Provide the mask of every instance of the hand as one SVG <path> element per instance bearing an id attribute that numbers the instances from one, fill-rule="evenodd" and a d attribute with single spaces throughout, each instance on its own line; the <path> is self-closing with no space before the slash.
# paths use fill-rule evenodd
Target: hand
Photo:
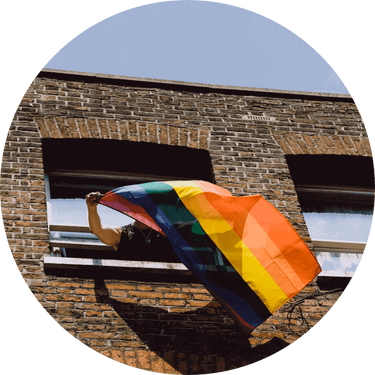
<path id="1" fill-rule="evenodd" d="M 99 201 L 103 196 L 100 192 L 92 192 L 87 195 L 86 196 L 86 203 L 89 208 L 91 207 L 95 207 L 98 205 Z"/>

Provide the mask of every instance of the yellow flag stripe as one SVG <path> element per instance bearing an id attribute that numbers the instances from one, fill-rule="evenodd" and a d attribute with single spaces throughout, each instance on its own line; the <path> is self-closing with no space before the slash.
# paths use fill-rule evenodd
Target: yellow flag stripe
<path id="1" fill-rule="evenodd" d="M 233 214 L 229 212 L 224 213 L 216 205 L 215 208 L 226 222 L 228 222 L 237 234 L 241 233 L 241 238 L 247 247 L 251 248 L 252 252 L 287 296 L 290 299 L 299 291 L 305 287 L 305 284 L 286 258 L 283 253 L 268 234 L 253 216 L 250 209 L 246 213 L 246 221 L 241 229 L 234 227 Z M 230 202 L 238 207 L 244 208 L 253 204 L 253 197 L 234 197 L 230 196 L 223 199 Z M 213 191 L 210 185 L 200 180 L 195 183 L 201 188 L 204 193 Z M 254 248 L 256 239 L 262 246 Z M 212 204 L 207 197 L 208 201 Z"/>
<path id="2" fill-rule="evenodd" d="M 174 189 L 186 207 L 196 218 L 206 233 L 223 253 L 232 265 L 250 287 L 260 298 L 271 313 L 288 300 L 287 296 L 240 238 L 231 227 L 205 198 L 202 190 L 198 185 L 184 186 L 182 182 L 168 182 Z M 258 240 L 254 239 L 254 244 L 261 246 Z"/>

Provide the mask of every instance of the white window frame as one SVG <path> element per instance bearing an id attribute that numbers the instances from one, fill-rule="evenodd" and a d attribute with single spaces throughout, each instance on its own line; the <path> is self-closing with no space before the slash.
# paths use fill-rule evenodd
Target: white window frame
<path id="1" fill-rule="evenodd" d="M 369 201 L 374 199 L 374 191 L 368 189 L 339 186 L 326 186 L 296 185 L 296 189 L 297 193 L 307 193 L 320 195 L 331 196 L 334 203 L 335 197 L 340 196 L 349 199 L 352 197 L 359 201 Z M 313 247 L 319 261 L 319 254 L 322 253 L 351 254 L 355 255 L 360 259 L 361 258 L 366 246 L 365 242 L 332 241 L 312 238 Z M 352 277 L 355 271 L 331 270 L 323 270 L 317 277 Z"/>
<path id="2" fill-rule="evenodd" d="M 318 261 L 320 257 L 320 253 L 330 253 L 344 254 L 342 255 L 349 254 L 355 255 L 358 259 L 359 262 L 366 247 L 366 243 L 358 242 L 344 242 L 336 241 L 316 240 L 312 240 L 314 249 L 316 253 Z M 324 268 L 318 277 L 351 277 L 354 275 L 354 271 L 344 271 L 324 270 Z"/>

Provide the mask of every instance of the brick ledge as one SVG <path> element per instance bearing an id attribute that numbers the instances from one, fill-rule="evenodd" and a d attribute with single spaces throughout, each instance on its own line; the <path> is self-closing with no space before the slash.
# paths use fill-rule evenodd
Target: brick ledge
<path id="1" fill-rule="evenodd" d="M 179 81 L 133 77 L 118 75 L 72 71 L 49 69 L 45 68 L 39 72 L 38 77 L 50 77 L 61 78 L 65 76 L 65 79 L 77 79 L 103 81 L 114 81 L 125 84 L 125 83 L 140 84 L 143 86 L 158 86 L 169 87 L 167 86 L 179 87 L 186 90 L 198 91 L 228 92 L 229 91 L 246 94 L 248 95 L 253 94 L 264 96 L 297 97 L 304 97 L 315 98 L 320 100 L 325 99 L 350 101 L 354 102 L 351 96 L 347 94 L 323 93 L 273 89 L 256 88 L 236 86 L 219 85 L 199 83 Z"/>

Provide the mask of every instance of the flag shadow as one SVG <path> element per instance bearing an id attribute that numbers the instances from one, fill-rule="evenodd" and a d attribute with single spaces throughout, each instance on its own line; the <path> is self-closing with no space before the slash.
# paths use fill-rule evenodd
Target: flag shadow
<path id="1" fill-rule="evenodd" d="M 220 310 L 214 302 L 208 303 L 205 307 L 183 312 L 169 312 L 165 308 L 146 306 L 136 303 L 121 302 L 111 297 L 103 279 L 95 279 L 95 294 L 97 302 L 103 303 L 112 307 L 128 328 L 135 333 L 144 345 L 166 361 L 179 372 L 189 374 L 222 371 L 218 369 L 216 359 L 220 359 L 221 363 L 225 363 L 225 370 L 232 369 L 256 362 L 271 355 L 284 348 L 288 345 L 285 341 L 275 338 L 262 345 L 252 348 L 247 337 L 229 317 L 224 309 Z M 190 358 L 192 363 L 186 365 L 186 373 L 179 366 L 178 353 L 183 353 L 184 358 Z M 193 361 L 204 357 L 212 363 L 205 366 L 206 371 Z M 165 353 L 173 354 L 166 357 Z M 125 329 L 123 324 L 121 329 Z"/>

